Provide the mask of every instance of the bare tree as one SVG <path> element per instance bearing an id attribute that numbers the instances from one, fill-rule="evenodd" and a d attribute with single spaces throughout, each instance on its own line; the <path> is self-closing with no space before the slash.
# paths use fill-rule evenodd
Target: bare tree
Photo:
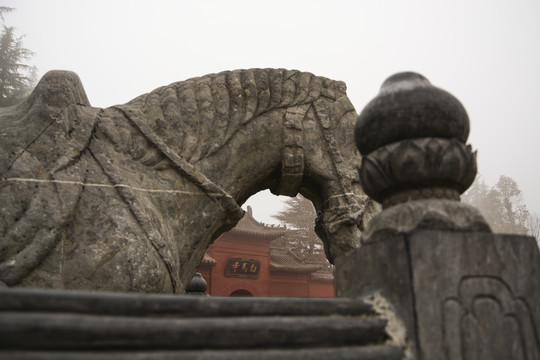
<path id="1" fill-rule="evenodd" d="M 523 201 L 522 195 L 518 185 L 515 180 L 508 176 L 502 175 L 494 186 L 488 187 L 482 177 L 478 176 L 471 188 L 463 195 L 462 200 L 478 208 L 492 228 L 493 232 L 504 233 L 526 234 L 528 227 L 526 223 L 529 216 L 528 211 Z"/>
<path id="2" fill-rule="evenodd" d="M 521 234 L 526 234 L 527 232 L 526 222 L 529 214 L 523 201 L 521 192 L 515 180 L 507 176 L 501 175 L 498 182 L 495 186 L 495 188 L 499 193 L 501 197 L 501 202 L 503 206 L 501 214 L 503 225 L 504 223 L 503 231 L 506 232 Z"/>
<path id="3" fill-rule="evenodd" d="M 540 248 L 540 214 L 536 213 L 533 213 L 528 216 L 526 223 L 528 231 L 528 235 L 535 237 L 538 245 Z"/>

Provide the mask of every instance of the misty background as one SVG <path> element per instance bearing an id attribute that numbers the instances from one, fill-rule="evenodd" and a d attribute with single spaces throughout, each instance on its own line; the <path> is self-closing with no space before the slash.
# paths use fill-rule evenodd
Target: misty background
<path id="1" fill-rule="evenodd" d="M 381 84 L 388 76 L 401 71 L 415 71 L 424 75 L 435 85 L 455 95 L 467 109 L 471 122 L 469 142 L 478 152 L 479 172 L 490 186 L 496 183 L 500 175 L 506 175 L 516 180 L 523 194 L 523 200 L 530 212 L 540 213 L 540 75 L 540 0 L 505 1 L 495 0 L 441 2 L 437 1 L 320 1 L 312 0 L 236 1 L 128 1 L 18 0 L 1 2 L 1 6 L 14 7 L 15 11 L 5 16 L 5 24 L 16 27 L 18 35 L 26 34 L 23 45 L 37 54 L 27 63 L 37 67 L 39 76 L 52 69 L 70 70 L 79 74 L 92 106 L 106 107 L 127 102 L 137 96 L 173 82 L 226 70 L 266 67 L 296 69 L 347 82 L 349 97 L 359 113 L 377 93 Z M 270 216 L 282 208 L 282 199 L 266 192 L 247 201 L 253 207 L 255 219 L 267 223 L 278 223 Z"/>

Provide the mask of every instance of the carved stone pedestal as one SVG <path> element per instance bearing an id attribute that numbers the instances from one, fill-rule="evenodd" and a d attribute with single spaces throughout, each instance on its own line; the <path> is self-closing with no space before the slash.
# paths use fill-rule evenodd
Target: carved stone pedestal
<path id="1" fill-rule="evenodd" d="M 362 246 L 336 259 L 336 292 L 339 297 L 361 297 L 372 304 L 388 321 L 387 331 L 393 344 L 404 347 L 406 359 L 491 360 L 524 359 L 540 359 L 540 255 L 535 240 L 530 237 L 492 233 L 490 227 L 477 209 L 459 202 L 460 196 L 472 183 L 476 174 L 476 156 L 470 145 L 466 145 L 469 129 L 469 120 L 465 109 L 453 95 L 432 85 L 424 76 L 413 73 L 401 73 L 392 76 L 384 82 L 378 95 L 367 105 L 359 116 L 355 131 L 356 144 L 363 157 L 359 171 L 361 183 L 366 194 L 382 204 L 383 211 L 375 216 L 363 232 L 361 239 Z"/>
<path id="2" fill-rule="evenodd" d="M 397 318 L 395 331 L 399 337 L 401 322 L 406 331 L 406 345 L 409 349 L 409 356 L 418 359 L 458 359 L 477 360 L 540 359 L 540 255 L 534 238 L 524 236 L 470 232 L 414 231 L 377 242 L 368 244 L 336 259 L 336 289 L 338 297 L 381 297 L 389 303 Z"/>

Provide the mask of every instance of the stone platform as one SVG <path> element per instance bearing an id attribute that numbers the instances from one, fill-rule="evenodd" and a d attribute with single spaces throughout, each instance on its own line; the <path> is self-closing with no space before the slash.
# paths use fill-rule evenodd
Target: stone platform
<path id="1" fill-rule="evenodd" d="M 254 359 L 402 359 L 402 349 L 393 346 L 386 332 L 386 320 L 380 317 L 368 303 L 351 299 L 234 298 L 77 292 L 70 292 L 54 290 L 2 289 L 0 293 L 0 359 Z"/>

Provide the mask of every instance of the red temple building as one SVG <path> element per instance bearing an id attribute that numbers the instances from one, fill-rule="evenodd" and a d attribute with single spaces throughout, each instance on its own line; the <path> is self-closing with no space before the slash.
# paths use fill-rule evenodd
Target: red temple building
<path id="1" fill-rule="evenodd" d="M 284 227 L 264 225 L 253 218 L 252 209 L 248 206 L 247 212 L 235 228 L 219 237 L 208 249 L 198 269 L 208 284 L 207 294 L 214 296 L 225 296 L 312 297 L 334 297 L 333 273 L 322 264 L 304 263 L 289 250 L 271 246 L 271 242 L 283 236 L 288 230 Z"/>

